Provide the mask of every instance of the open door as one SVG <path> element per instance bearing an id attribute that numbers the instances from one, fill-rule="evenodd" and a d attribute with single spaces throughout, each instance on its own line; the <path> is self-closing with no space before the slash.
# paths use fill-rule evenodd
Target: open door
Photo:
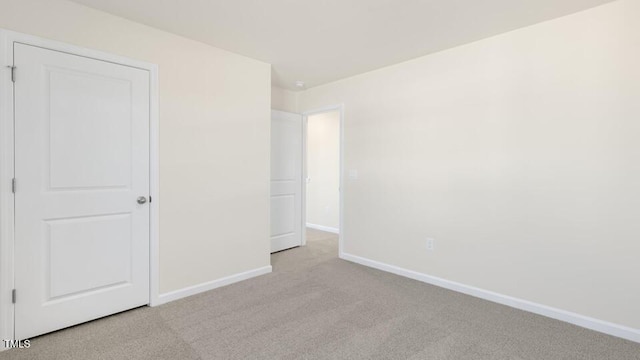
<path id="1" fill-rule="evenodd" d="M 271 196 L 270 200 L 271 214 L 271 253 L 302 245 L 302 190 L 303 138 L 303 124 L 302 115 L 273 110 L 271 126 Z"/>

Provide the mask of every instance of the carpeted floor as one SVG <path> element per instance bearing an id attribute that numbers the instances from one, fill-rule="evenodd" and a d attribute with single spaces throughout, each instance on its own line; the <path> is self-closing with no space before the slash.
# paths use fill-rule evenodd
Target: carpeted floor
<path id="1" fill-rule="evenodd" d="M 153 308 L 144 307 L 32 339 L 32 348 L 0 352 L 0 359 L 268 359 L 552 359 L 609 360 L 640 359 L 640 345 L 542 317 L 347 262 L 337 258 L 337 237 L 331 234 L 310 230 L 307 246 L 271 255 L 274 273 Z"/>

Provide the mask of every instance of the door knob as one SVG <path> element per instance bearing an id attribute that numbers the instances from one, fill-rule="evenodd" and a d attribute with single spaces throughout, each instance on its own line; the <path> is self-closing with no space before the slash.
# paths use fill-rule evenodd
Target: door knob
<path id="1" fill-rule="evenodd" d="M 146 197 L 142 196 L 141 196 L 137 198 L 137 203 L 140 204 L 145 204 L 147 201 Z"/>

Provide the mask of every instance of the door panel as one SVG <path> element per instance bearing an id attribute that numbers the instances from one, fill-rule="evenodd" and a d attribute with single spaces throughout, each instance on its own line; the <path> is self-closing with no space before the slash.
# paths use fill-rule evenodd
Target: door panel
<path id="1" fill-rule="evenodd" d="M 131 108 L 131 81 L 44 66 L 44 70 L 48 76 L 50 104 L 49 113 L 50 139 L 50 174 L 49 185 L 51 189 L 61 189 L 129 187 L 131 183 L 131 118 L 129 113 Z"/>
<path id="2" fill-rule="evenodd" d="M 149 303 L 149 206 L 136 203 L 136 197 L 149 195 L 149 71 L 17 43 L 14 47 L 14 60 L 20 76 L 15 83 L 15 137 L 16 175 L 15 284 L 17 292 L 15 311 L 15 338 L 24 339 Z"/>
<path id="3" fill-rule="evenodd" d="M 277 216 L 273 218 L 271 226 L 271 232 L 272 236 L 280 236 L 293 233 L 296 231 L 295 216 Z M 296 210 L 296 195 L 280 195 L 278 196 L 273 196 L 271 204 L 273 213 L 278 214 L 294 214 Z"/>
<path id="4" fill-rule="evenodd" d="M 48 248 L 48 268 L 44 271 L 49 274 L 48 278 L 49 292 L 48 300 L 57 300 L 63 297 L 125 284 L 131 281 L 131 231 L 131 214 L 118 214 L 75 218 L 58 219 L 45 221 L 47 229 L 45 244 Z M 78 271 L 78 269 L 91 269 L 91 271 Z M 74 256 L 81 253 L 83 256 Z"/>
<path id="5" fill-rule="evenodd" d="M 272 110 L 271 143 L 271 251 L 274 252 L 302 245 L 302 155 L 303 151 L 302 144 L 303 128 L 301 115 Z"/>

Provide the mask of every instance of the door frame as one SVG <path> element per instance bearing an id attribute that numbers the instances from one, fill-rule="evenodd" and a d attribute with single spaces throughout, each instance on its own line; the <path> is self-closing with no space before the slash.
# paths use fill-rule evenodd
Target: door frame
<path id="1" fill-rule="evenodd" d="M 103 52 L 16 32 L 0 29 L 0 339 L 14 339 L 14 306 L 11 293 L 14 288 L 14 242 L 15 200 L 12 188 L 12 180 L 15 176 L 14 167 L 14 91 L 11 77 L 13 62 L 13 44 L 16 42 L 94 59 L 141 69 L 149 72 L 150 106 L 149 112 L 150 118 L 150 185 L 150 236 L 149 243 L 150 253 L 149 306 L 159 305 L 159 170 L 158 146 L 159 142 L 159 108 L 158 85 L 158 65 Z M 20 71 L 17 67 L 15 74 L 18 82 Z M 0 351 L 5 350 L 1 343 Z M 19 182 L 16 187 L 19 191 Z"/>
<path id="2" fill-rule="evenodd" d="M 339 226 L 338 243 L 339 257 L 342 258 L 344 251 L 344 183 L 344 164 L 344 104 L 336 104 L 310 110 L 302 113 L 303 121 L 303 163 L 302 216 L 302 223 L 303 229 L 306 229 L 306 207 L 307 179 L 308 175 L 307 171 L 308 117 L 312 115 L 335 111 L 339 112 L 339 177 Z M 303 231 L 302 245 L 306 246 L 306 231 Z"/>

